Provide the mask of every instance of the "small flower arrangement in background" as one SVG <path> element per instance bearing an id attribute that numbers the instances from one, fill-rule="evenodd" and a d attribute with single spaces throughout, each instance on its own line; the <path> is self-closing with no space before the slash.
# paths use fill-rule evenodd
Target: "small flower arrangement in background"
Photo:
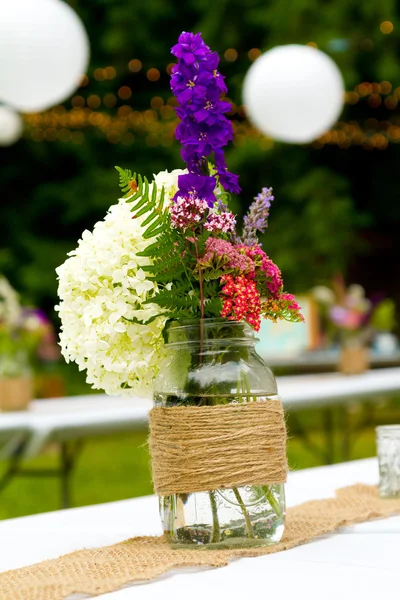
<path id="1" fill-rule="evenodd" d="M 163 331 L 167 320 L 218 318 L 247 322 L 258 332 L 262 319 L 299 321 L 303 318 L 294 296 L 284 291 L 281 272 L 261 247 L 256 233 L 266 231 L 272 198 L 272 189 L 266 188 L 255 198 L 245 219 L 241 236 L 237 230 L 236 218 L 229 208 L 230 194 L 240 192 L 238 176 L 228 171 L 223 149 L 233 138 L 232 124 L 225 115 L 232 106 L 222 98 L 227 91 L 223 76 L 218 71 L 219 56 L 203 42 L 201 35 L 183 32 L 171 53 L 178 59 L 171 76 L 171 88 L 178 102 L 177 112 L 180 122 L 176 130 L 176 137 L 182 145 L 181 154 L 187 169 L 158 173 L 150 183 L 145 177 L 117 167 L 124 196 L 94 228 L 93 233 L 85 231 L 77 248 L 58 269 L 60 303 L 57 308 L 62 322 L 61 339 L 62 352 L 67 361 L 75 361 L 81 370 L 86 370 L 88 383 L 111 394 L 130 394 L 151 389 L 163 352 Z"/>
<path id="2" fill-rule="evenodd" d="M 0 276 L 0 377 L 13 377 L 30 376 L 31 370 L 46 362 L 58 361 L 60 355 L 53 326 L 43 311 L 35 308 L 23 307 L 20 303 L 18 295 L 5 277 Z"/>
<path id="3" fill-rule="evenodd" d="M 325 344 L 339 342 L 340 344 L 365 345 L 373 340 L 374 336 L 381 332 L 391 332 L 394 328 L 396 323 L 395 316 L 395 303 L 389 298 L 375 302 L 367 298 L 363 287 L 357 284 L 350 285 L 346 288 L 342 277 L 336 277 L 332 283 L 332 287 L 322 286 L 317 286 L 311 290 L 312 296 L 318 304 Z"/>

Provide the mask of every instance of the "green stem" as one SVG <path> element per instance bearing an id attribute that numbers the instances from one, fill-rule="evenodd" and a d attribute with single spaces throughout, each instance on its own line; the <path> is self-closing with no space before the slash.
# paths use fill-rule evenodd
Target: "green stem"
<path id="1" fill-rule="evenodd" d="M 270 488 L 270 486 L 261 486 L 261 488 L 269 503 L 271 507 L 276 514 L 280 520 L 283 516 L 281 509 L 279 505 L 279 502 L 277 502 Z"/>
<path id="2" fill-rule="evenodd" d="M 232 488 L 232 489 L 244 516 L 247 530 L 249 538 L 253 539 L 255 538 L 253 529 L 250 518 L 245 505 L 241 496 L 237 488 L 236 487 Z"/>
<path id="3" fill-rule="evenodd" d="M 209 491 L 209 495 L 212 513 L 213 527 L 211 539 L 211 543 L 215 543 L 220 542 L 221 538 L 221 533 L 219 520 L 218 515 L 218 510 L 217 503 L 215 498 L 215 494 L 213 491 Z"/>
<path id="4" fill-rule="evenodd" d="M 242 390 L 247 393 L 246 397 L 249 402 L 251 398 L 251 390 L 247 375 L 243 371 L 242 376 L 243 378 L 243 382 L 245 389 Z M 254 395 L 252 401 L 255 402 L 257 401 L 257 397 L 255 396 Z"/>

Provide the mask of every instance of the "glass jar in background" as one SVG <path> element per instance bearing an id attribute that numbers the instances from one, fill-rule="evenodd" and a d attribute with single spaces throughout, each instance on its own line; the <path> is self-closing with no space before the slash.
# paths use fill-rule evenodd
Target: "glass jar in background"
<path id="1" fill-rule="evenodd" d="M 190 406 L 209 406 L 233 403 L 260 402 L 279 402 L 276 381 L 272 373 L 255 351 L 256 338 L 252 329 L 247 324 L 219 319 L 206 319 L 202 321 L 176 322 L 169 324 L 166 333 L 166 356 L 154 385 L 154 405 L 159 407 Z M 271 485 L 248 485 L 243 487 L 218 489 L 208 491 L 160 496 L 160 512 L 164 533 L 173 546 L 184 546 L 207 545 L 211 547 L 247 547 L 272 544 L 281 541 L 284 529 L 285 507 L 284 484 L 278 483 Z"/>
<path id="2" fill-rule="evenodd" d="M 0 353 L 0 411 L 11 411 L 25 410 L 28 406 L 33 396 L 33 376 L 28 353 L 20 349 L 13 351 Z"/>
<path id="3" fill-rule="evenodd" d="M 400 425 L 388 425 L 376 427 L 377 456 L 378 454 L 380 481 L 379 488 L 380 496 L 384 498 L 395 498 L 400 497 Z"/>

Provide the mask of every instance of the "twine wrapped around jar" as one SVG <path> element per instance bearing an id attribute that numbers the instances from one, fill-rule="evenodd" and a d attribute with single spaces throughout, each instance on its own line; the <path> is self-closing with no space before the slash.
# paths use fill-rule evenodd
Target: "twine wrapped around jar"
<path id="1" fill-rule="evenodd" d="M 278 400 L 271 401 L 207 406 L 155 407 L 150 414 L 150 435 L 149 442 L 152 459 L 153 478 L 155 490 L 160 495 L 195 492 L 252 485 L 279 483 L 285 482 L 287 473 L 286 444 L 286 431 L 282 403 Z"/>

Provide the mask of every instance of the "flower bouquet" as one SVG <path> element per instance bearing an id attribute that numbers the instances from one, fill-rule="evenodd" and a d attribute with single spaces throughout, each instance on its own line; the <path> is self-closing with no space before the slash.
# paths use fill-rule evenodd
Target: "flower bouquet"
<path id="1" fill-rule="evenodd" d="M 32 368 L 53 329 L 45 314 L 39 310 L 21 306 L 17 292 L 12 287 L 5 277 L 0 277 L 0 410 L 17 410 L 26 408 L 33 394 L 33 385 Z"/>
<path id="2" fill-rule="evenodd" d="M 273 196 L 271 188 L 265 188 L 255 197 L 239 234 L 235 216 L 229 209 L 230 193 L 240 193 L 238 177 L 227 170 L 223 149 L 233 137 L 232 125 L 225 115 L 231 107 L 223 98 L 227 90 L 223 77 L 218 70 L 219 56 L 204 43 L 200 34 L 182 33 L 172 51 L 178 62 L 172 69 L 171 88 L 178 101 L 176 138 L 180 141 L 186 169 L 158 173 L 152 180 L 117 166 L 124 197 L 111 207 L 104 220 L 95 225 L 93 232 L 85 231 L 76 249 L 58 270 L 62 352 L 67 361 L 75 361 L 93 387 L 113 394 L 132 396 L 151 390 L 156 403 L 150 417 L 150 443 L 155 488 L 159 495 L 164 532 L 172 544 L 220 546 L 266 544 L 278 541 L 283 534 L 284 518 L 283 484 L 286 474 L 285 431 L 283 415 L 273 375 L 254 350 L 254 332 L 259 330 L 262 318 L 298 321 L 303 319 L 294 296 L 284 291 L 281 272 L 261 247 L 256 233 L 265 232 Z"/>
<path id="3" fill-rule="evenodd" d="M 368 358 L 367 345 L 371 337 L 370 319 L 372 312 L 372 303 L 365 296 L 365 290 L 359 284 L 353 284 L 346 288 L 342 277 L 336 277 L 333 282 L 332 287 L 318 286 L 312 290 L 312 294 L 319 306 L 321 317 L 328 340 L 339 342 L 341 350 L 339 362 L 339 368 L 343 373 L 350 374 L 360 373 L 368 369 Z"/>

